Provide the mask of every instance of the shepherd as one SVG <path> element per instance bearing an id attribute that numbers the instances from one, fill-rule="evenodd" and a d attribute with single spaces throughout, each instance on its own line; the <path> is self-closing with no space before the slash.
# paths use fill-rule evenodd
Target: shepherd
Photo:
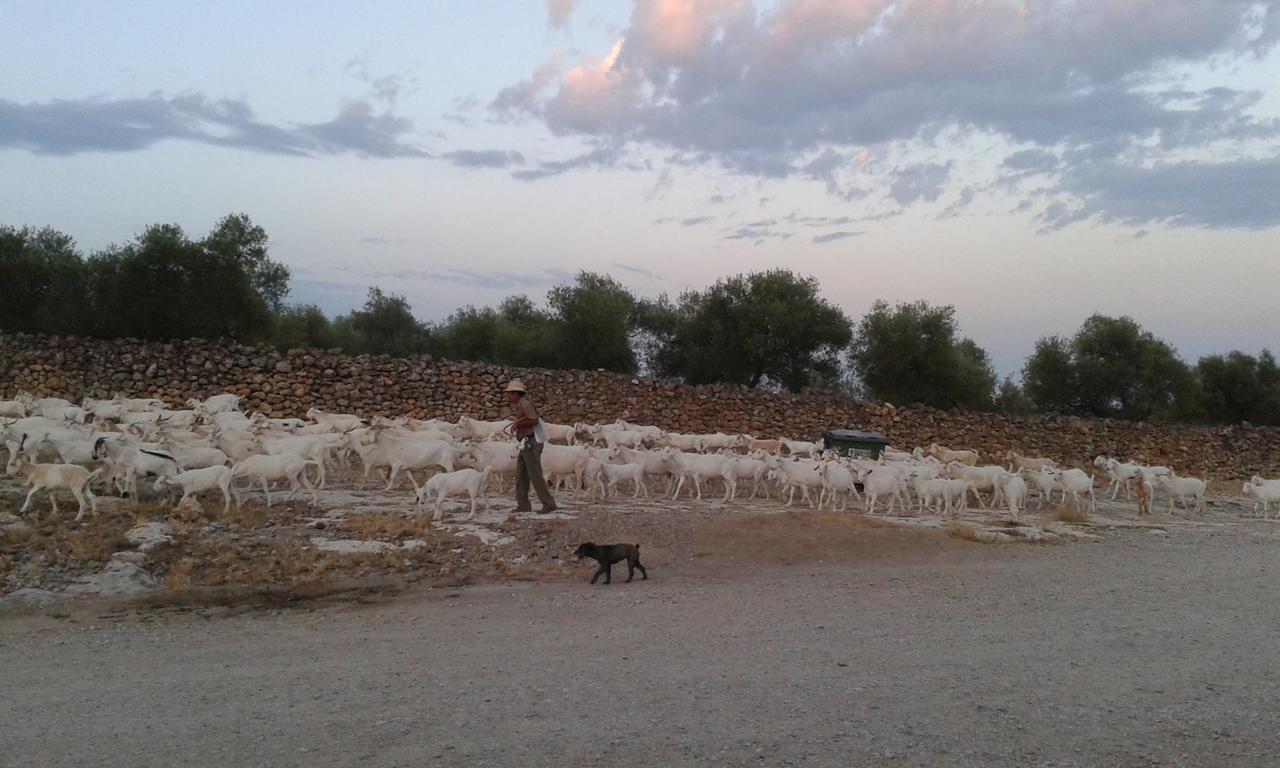
<path id="1" fill-rule="evenodd" d="M 505 430 L 514 436 L 519 444 L 516 483 L 516 512 L 531 511 L 529 488 L 531 484 L 541 503 L 540 513 L 544 514 L 556 511 L 557 505 L 546 484 L 541 465 L 541 455 L 547 437 L 538 413 L 522 382 L 516 378 L 507 384 L 505 391 L 512 407 L 513 421 Z"/>

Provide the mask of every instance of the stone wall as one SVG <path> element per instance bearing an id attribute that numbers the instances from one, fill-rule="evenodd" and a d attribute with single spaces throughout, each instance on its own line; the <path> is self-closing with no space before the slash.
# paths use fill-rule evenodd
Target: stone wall
<path id="1" fill-rule="evenodd" d="M 993 414 L 862 403 L 826 393 L 768 394 L 736 386 L 686 386 L 672 382 L 597 372 L 507 368 L 495 365 L 433 361 L 429 356 L 401 359 L 372 356 L 348 356 L 324 350 L 277 350 L 201 340 L 149 343 L 126 340 L 107 341 L 23 335 L 0 335 L 0 397 L 12 397 L 19 389 L 79 401 L 83 396 L 108 397 L 113 393 L 159 397 L 173 404 L 226 391 L 241 394 L 243 407 L 277 417 L 302 415 L 309 407 L 346 412 L 455 419 L 465 413 L 481 419 L 496 419 L 507 413 L 500 385 L 513 376 L 524 379 L 548 421 L 606 422 L 621 417 L 679 432 L 747 432 L 757 435 L 816 439 L 826 426 L 880 431 L 901 447 L 938 443 L 976 449 L 996 461 L 1011 447 L 1029 455 L 1045 455 L 1079 465 L 1100 453 L 1171 465 L 1181 472 L 1221 479 L 1280 473 L 1280 429 L 1243 427 L 1198 428 L 1055 416 L 1014 418 Z"/>

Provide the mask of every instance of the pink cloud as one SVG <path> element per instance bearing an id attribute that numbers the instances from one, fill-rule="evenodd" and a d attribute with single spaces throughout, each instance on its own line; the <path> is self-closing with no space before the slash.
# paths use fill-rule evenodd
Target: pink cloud
<path id="1" fill-rule="evenodd" d="M 575 6 L 575 0 L 547 0 L 547 10 L 548 26 L 554 29 L 567 26 Z"/>

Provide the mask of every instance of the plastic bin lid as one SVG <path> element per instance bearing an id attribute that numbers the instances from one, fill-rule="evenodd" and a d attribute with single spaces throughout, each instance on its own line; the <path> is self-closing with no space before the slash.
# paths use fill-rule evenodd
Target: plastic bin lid
<path id="1" fill-rule="evenodd" d="M 840 429 L 829 429 L 824 431 L 824 436 L 835 440 L 889 444 L 890 440 L 886 437 L 877 433 L 861 431 Z"/>

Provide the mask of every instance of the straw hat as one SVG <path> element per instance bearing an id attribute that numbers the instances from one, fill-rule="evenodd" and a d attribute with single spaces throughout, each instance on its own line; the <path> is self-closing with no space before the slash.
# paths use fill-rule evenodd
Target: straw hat
<path id="1" fill-rule="evenodd" d="M 504 391 L 507 392 L 517 392 L 526 393 L 527 391 L 523 383 L 518 379 L 514 379 L 509 382 Z"/>

